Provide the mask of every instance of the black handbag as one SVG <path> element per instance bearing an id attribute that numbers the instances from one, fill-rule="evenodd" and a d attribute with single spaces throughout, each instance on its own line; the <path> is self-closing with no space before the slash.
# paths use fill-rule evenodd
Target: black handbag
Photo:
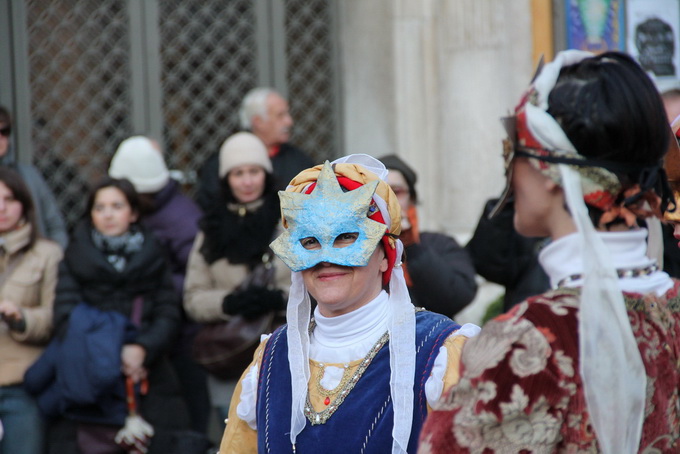
<path id="1" fill-rule="evenodd" d="M 192 350 L 193 359 L 215 377 L 222 379 L 238 379 L 252 360 L 254 352 L 259 344 L 261 335 L 270 333 L 285 323 L 285 311 L 271 311 L 249 320 L 241 315 L 232 315 L 228 320 L 215 323 L 204 324 L 199 330 L 194 339 Z M 271 263 L 271 254 L 264 254 L 263 261 L 254 268 L 235 291 L 245 290 L 252 286 L 273 288 L 275 270 Z"/>

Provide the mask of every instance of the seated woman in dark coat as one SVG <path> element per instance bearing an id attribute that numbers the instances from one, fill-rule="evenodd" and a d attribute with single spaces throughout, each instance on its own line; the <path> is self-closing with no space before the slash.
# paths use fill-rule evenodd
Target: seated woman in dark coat
<path id="1" fill-rule="evenodd" d="M 121 351 L 122 376 L 131 378 L 134 383 L 148 382 L 148 393 L 141 397 L 141 415 L 155 428 L 149 452 L 169 452 L 170 432 L 186 428 L 186 412 L 181 403 L 176 377 L 165 356 L 176 338 L 180 321 L 180 301 L 174 288 L 165 253 L 151 233 L 137 222 L 139 205 L 137 194 L 129 181 L 106 178 L 93 189 L 87 204 L 87 217 L 76 228 L 60 268 L 54 311 L 55 330 L 61 336 L 68 328 L 70 314 L 82 302 L 101 311 L 112 311 L 126 315 L 137 329 L 133 337 L 126 342 Z M 106 420 L 113 426 L 124 424 L 125 414 L 107 414 L 95 420 Z M 93 419 L 84 418 L 78 421 L 80 430 Z M 105 413 L 112 409 L 104 407 L 100 410 Z"/>
<path id="2" fill-rule="evenodd" d="M 466 250 L 462 248 L 452 236 L 437 232 L 424 232 L 419 229 L 419 219 L 417 207 L 419 203 L 416 190 L 417 174 L 410 166 L 396 155 L 387 155 L 379 159 L 389 171 L 386 180 L 394 192 L 400 205 L 402 213 L 402 230 L 399 238 L 403 242 L 405 253 L 404 272 L 410 296 L 414 305 L 426 308 L 428 310 L 452 317 L 463 309 L 474 299 L 477 289 L 475 278 L 475 269 L 470 256 Z"/>

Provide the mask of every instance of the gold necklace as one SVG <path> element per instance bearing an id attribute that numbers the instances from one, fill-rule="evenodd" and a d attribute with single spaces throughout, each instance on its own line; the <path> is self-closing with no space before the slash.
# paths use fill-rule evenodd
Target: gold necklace
<path id="1" fill-rule="evenodd" d="M 386 331 L 372 347 L 363 359 L 354 373 L 351 373 L 351 369 L 346 365 L 340 384 L 333 389 L 331 394 L 320 384 L 320 380 L 323 375 L 323 369 L 326 365 L 320 364 L 322 370 L 317 375 L 317 388 L 327 399 L 323 402 L 328 406 L 323 411 L 319 412 L 315 411 L 310 401 L 308 391 L 304 411 L 305 415 L 312 425 L 324 424 L 338 408 L 353 389 L 381 348 L 386 344 L 389 339 L 389 335 Z M 310 323 L 310 332 L 314 329 L 315 323 L 312 318 L 312 323 Z M 331 401 L 330 396 L 332 395 L 338 396 Z"/>
<path id="2" fill-rule="evenodd" d="M 331 397 L 337 395 L 340 391 L 346 387 L 351 377 L 351 370 L 348 364 L 344 364 L 344 368 L 342 377 L 338 385 L 331 390 L 324 387 L 321 383 L 321 381 L 325 374 L 326 365 L 323 363 L 319 363 L 319 370 L 316 375 L 316 388 L 320 395 L 325 396 L 324 402 L 325 406 L 330 404 Z"/>

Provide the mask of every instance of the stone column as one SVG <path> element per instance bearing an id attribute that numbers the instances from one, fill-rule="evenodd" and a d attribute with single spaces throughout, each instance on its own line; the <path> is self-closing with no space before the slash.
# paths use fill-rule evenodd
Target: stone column
<path id="1" fill-rule="evenodd" d="M 532 75 L 532 43 L 531 0 L 342 0 L 339 4 L 339 19 L 344 97 L 345 153 L 365 152 L 376 157 L 396 152 L 418 172 L 419 209 L 421 229 L 451 233 L 461 244 L 465 244 L 473 232 L 486 199 L 499 195 L 504 183 L 501 142 L 505 134 L 499 119 L 514 108 Z M 457 321 L 479 323 L 488 303 L 503 291 L 498 285 L 481 284 L 475 301 L 456 317 Z"/>
<path id="2" fill-rule="evenodd" d="M 391 19 L 393 7 L 392 0 L 340 0 L 338 4 L 340 45 L 342 93 L 345 154 L 356 153 L 365 153 L 377 157 L 395 152 L 397 141 L 395 115 L 395 96 L 393 62 L 393 24 Z"/>
<path id="3" fill-rule="evenodd" d="M 418 190 L 422 200 L 420 209 L 422 228 L 450 232 L 464 243 L 474 228 L 485 200 L 499 193 L 503 185 L 503 175 L 500 143 L 504 135 L 499 119 L 513 108 L 532 73 L 532 56 L 530 1 L 478 0 L 344 0 L 340 5 L 340 26 L 343 69 L 346 153 L 363 151 L 376 156 L 395 152 L 414 167 L 419 176 Z"/>

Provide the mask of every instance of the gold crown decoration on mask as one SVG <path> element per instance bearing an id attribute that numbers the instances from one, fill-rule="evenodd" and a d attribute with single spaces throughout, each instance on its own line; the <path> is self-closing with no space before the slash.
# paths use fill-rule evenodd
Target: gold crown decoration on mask
<path id="1" fill-rule="evenodd" d="M 377 180 L 370 182 L 350 191 L 345 192 L 338 181 L 330 164 L 327 160 L 318 177 L 316 186 L 310 194 L 291 192 L 279 192 L 282 212 L 286 229 L 271 245 L 272 251 L 294 271 L 299 271 L 310 268 L 321 262 L 327 262 L 345 266 L 365 266 L 386 230 L 387 226 L 368 217 L 371 211 L 378 209 L 371 203 L 378 184 Z M 334 246 L 334 242 L 340 235 L 357 232 L 358 236 L 354 244 L 340 248 Z M 302 241 L 307 238 L 313 238 L 318 244 L 318 249 L 309 250 L 303 246 Z"/>
<path id="2" fill-rule="evenodd" d="M 363 166 L 352 163 L 336 163 L 331 166 L 337 178 L 343 177 L 361 184 L 366 184 L 373 181 L 378 181 L 378 185 L 375 191 L 375 196 L 381 198 L 385 203 L 387 213 L 390 219 L 388 227 L 390 234 L 399 235 L 401 231 L 401 210 L 398 199 L 389 185 L 372 172 L 366 170 Z M 315 183 L 318 179 L 323 166 L 320 164 L 299 173 L 290 183 L 285 192 L 291 192 L 302 193 L 306 191 L 310 184 Z M 283 227 L 287 227 L 287 223 L 284 215 L 283 220 Z"/>

